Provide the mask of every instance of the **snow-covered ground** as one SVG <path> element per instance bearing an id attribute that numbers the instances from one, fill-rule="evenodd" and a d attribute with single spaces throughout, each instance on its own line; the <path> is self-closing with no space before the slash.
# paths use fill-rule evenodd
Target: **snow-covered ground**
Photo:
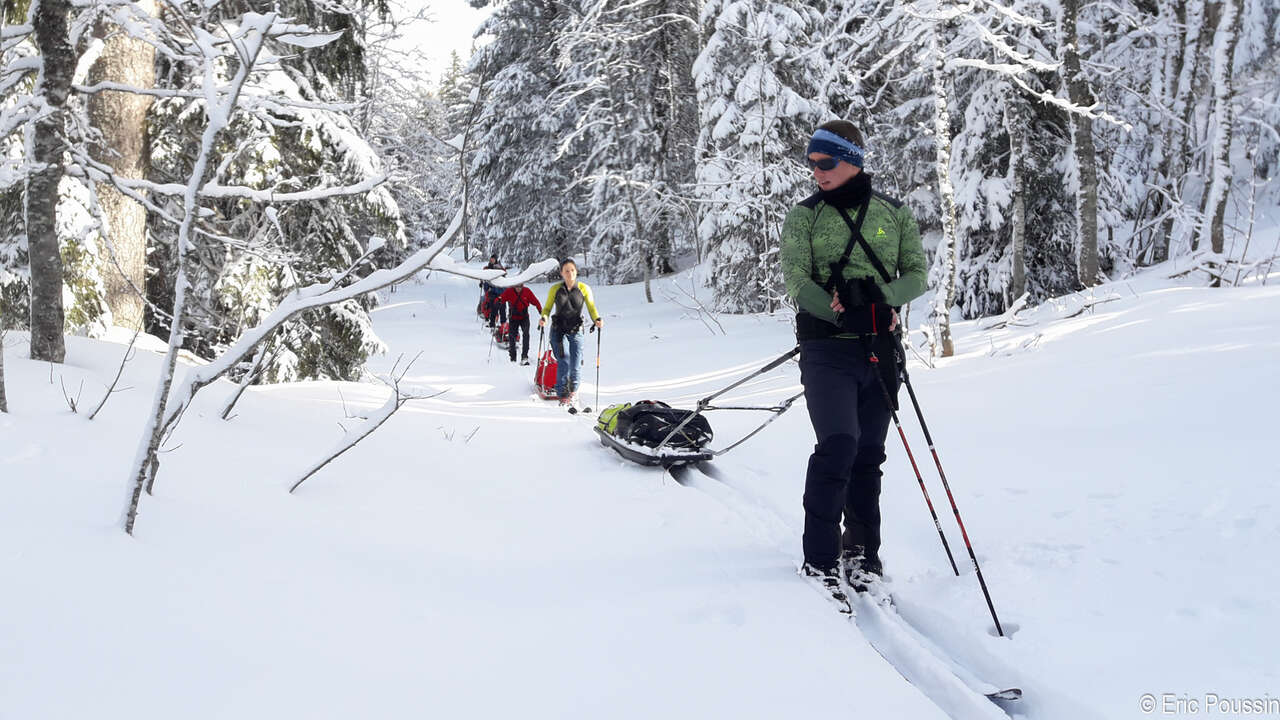
<path id="1" fill-rule="evenodd" d="M 915 385 L 1008 638 L 998 638 L 906 396 L 904 423 L 963 574 L 953 577 L 901 446 L 891 433 L 883 496 L 886 567 L 901 619 L 865 607 L 854 628 L 797 576 L 803 471 L 813 440 L 802 402 L 758 437 L 716 461 L 721 480 L 694 473 L 683 486 L 661 471 L 630 465 L 598 445 L 589 423 L 532 398 L 531 369 L 511 366 L 474 319 L 475 283 L 438 275 L 388 294 L 373 318 L 394 354 L 371 363 L 374 373 L 423 351 L 404 384 L 436 398 L 411 402 L 374 435 L 289 494 L 286 488 L 341 437 L 344 417 L 381 406 L 388 390 L 377 384 L 316 382 L 252 388 L 228 423 L 216 417 L 232 386 L 219 382 L 200 395 L 164 454 L 155 495 L 144 499 L 135 538 L 120 531 L 129 467 L 160 357 L 144 351 L 128 365 L 121 392 L 92 423 L 67 411 L 62 387 L 91 409 L 113 376 L 123 344 L 72 338 L 63 368 L 30 362 L 23 334 L 9 334 L 4 351 L 11 414 L 0 416 L 0 718 L 496 718 L 807 717 L 811 716 L 1101 718 L 1142 717 L 1141 696 L 1260 698 L 1280 695 L 1276 658 L 1280 481 L 1274 415 L 1280 404 L 1280 272 L 1270 286 L 1212 290 L 1171 286 L 1154 274 L 1093 291 L 1106 301 L 1070 319 L 1085 299 L 1069 297 L 1022 314 L 1025 326 L 985 331 L 976 323 L 958 324 L 958 355 L 931 370 L 911 361 Z M 638 286 L 594 287 L 603 315 L 600 403 L 652 398 L 686 406 L 793 347 L 785 318 L 718 316 L 723 329 L 666 298 L 686 299 L 664 279 L 651 306 Z M 1023 687 L 1024 700 L 998 705 L 941 680 L 924 642 L 989 682 Z M 729 396 L 769 404 L 798 390 L 798 369 L 790 364 Z M 720 447 L 764 418 L 726 411 L 711 416 Z M 584 397 L 593 402 L 595 336 L 587 336 Z"/>

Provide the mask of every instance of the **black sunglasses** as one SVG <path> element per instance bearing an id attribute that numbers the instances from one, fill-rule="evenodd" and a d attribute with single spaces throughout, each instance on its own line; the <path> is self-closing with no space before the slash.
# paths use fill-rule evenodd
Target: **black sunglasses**
<path id="1" fill-rule="evenodd" d="M 814 160 L 810 158 L 806 157 L 806 161 L 810 169 L 817 169 L 823 171 L 831 171 L 839 164 L 840 160 L 836 158 L 829 157 L 818 160 Z"/>

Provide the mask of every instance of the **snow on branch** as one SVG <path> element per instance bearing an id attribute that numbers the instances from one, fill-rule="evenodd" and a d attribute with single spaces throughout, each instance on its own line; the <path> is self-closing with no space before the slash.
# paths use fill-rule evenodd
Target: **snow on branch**
<path id="1" fill-rule="evenodd" d="M 1009 78 L 1032 97 L 1060 108 L 1070 113 L 1113 124 L 1126 130 L 1132 130 L 1132 125 L 1107 113 L 1096 110 L 1097 105 L 1086 107 L 1077 105 L 1067 100 L 1034 88 L 1025 82 L 1022 76 L 1027 72 L 1028 68 L 1022 65 L 1005 63 L 992 63 L 982 60 L 966 58 L 952 58 L 947 61 L 948 70 L 958 67 L 968 67 L 995 72 Z"/>
<path id="2" fill-rule="evenodd" d="M 1005 328 L 1010 325 L 1021 326 L 1027 324 L 1018 322 L 1016 316 L 1026 307 L 1029 297 L 1029 292 L 1024 292 L 1005 312 L 998 316 L 987 317 L 979 320 L 978 325 L 979 330 L 989 330 Z"/>

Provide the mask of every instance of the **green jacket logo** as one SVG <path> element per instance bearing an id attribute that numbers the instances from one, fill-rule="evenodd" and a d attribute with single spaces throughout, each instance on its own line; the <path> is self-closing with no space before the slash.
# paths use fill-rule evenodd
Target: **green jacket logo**
<path id="1" fill-rule="evenodd" d="M 882 227 L 878 227 L 877 234 L 876 232 L 876 237 L 882 237 L 886 236 L 886 234 Z"/>

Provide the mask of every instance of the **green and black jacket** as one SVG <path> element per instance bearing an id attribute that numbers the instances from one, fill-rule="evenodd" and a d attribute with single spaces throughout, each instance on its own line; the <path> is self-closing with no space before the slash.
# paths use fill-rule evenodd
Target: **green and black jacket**
<path id="1" fill-rule="evenodd" d="M 927 265 L 917 224 L 910 210 L 900 201 L 872 190 L 870 175 L 860 173 L 840 187 L 830 192 L 819 191 L 792 208 L 784 221 L 780 254 L 783 275 L 787 292 L 802 313 L 829 324 L 835 323 L 836 317 L 830 306 L 833 294 L 823 289 L 829 279 L 831 264 L 840 259 L 850 238 L 850 229 L 836 208 L 843 207 L 854 222 L 862 203 L 870 198 L 860 232 L 894 280 L 885 284 L 860 246 L 855 244 L 843 273 L 843 279 L 872 278 L 882 290 L 888 304 L 902 306 L 923 294 L 927 284 Z"/>

